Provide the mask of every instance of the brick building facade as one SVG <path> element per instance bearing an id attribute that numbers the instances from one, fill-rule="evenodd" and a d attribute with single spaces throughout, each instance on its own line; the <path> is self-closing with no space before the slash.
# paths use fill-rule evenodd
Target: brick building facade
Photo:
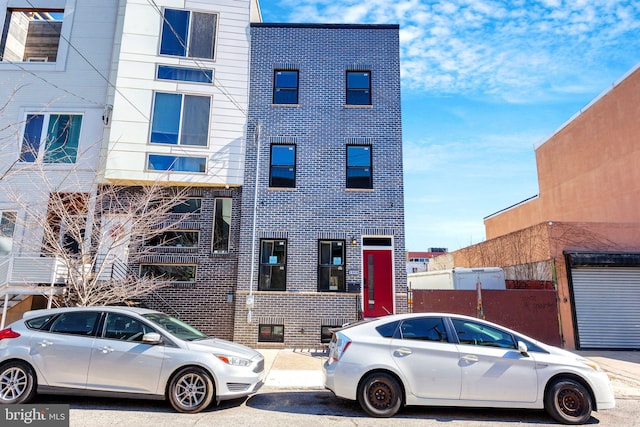
<path id="1" fill-rule="evenodd" d="M 274 343 L 287 346 L 318 345 L 322 342 L 322 330 L 367 316 L 407 311 L 405 256 L 398 25 L 338 25 L 252 24 L 249 112 L 240 234 L 234 340 L 251 345 Z"/>

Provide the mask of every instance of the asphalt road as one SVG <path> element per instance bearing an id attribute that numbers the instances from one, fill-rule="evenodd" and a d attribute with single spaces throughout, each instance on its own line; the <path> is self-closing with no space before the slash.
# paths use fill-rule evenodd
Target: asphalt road
<path id="1" fill-rule="evenodd" d="M 533 427 L 559 426 L 542 411 L 520 410 L 412 407 L 403 409 L 395 417 L 388 419 L 376 419 L 368 417 L 356 403 L 335 398 L 330 392 L 322 390 L 295 390 L 263 389 L 257 394 L 246 399 L 224 402 L 219 407 L 212 406 L 207 410 L 195 415 L 175 413 L 166 402 L 110 399 L 39 396 L 34 403 L 65 403 L 71 405 L 70 427 L 148 427 L 213 426 L 307 427 L 318 426 L 409 426 L 436 426 L 443 427 L 482 426 L 501 427 L 529 425 Z M 636 427 L 640 425 L 640 398 L 618 398 L 616 409 L 593 413 L 590 424 L 615 427 Z"/>

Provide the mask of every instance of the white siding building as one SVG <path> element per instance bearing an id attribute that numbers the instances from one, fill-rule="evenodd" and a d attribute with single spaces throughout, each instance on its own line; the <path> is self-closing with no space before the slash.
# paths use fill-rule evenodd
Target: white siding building
<path id="1" fill-rule="evenodd" d="M 47 218 L 51 194 L 93 193 L 103 184 L 140 185 L 160 182 L 164 185 L 206 187 L 232 192 L 243 184 L 249 57 L 249 21 L 261 19 L 257 0 L 118 0 L 0 0 L 0 22 L 3 28 L 0 44 L 0 169 L 0 298 L 5 297 L 5 310 L 10 295 L 43 293 L 33 286 L 65 282 L 55 258 L 44 256 L 42 218 Z M 65 231 L 60 227 L 61 240 Z"/>
<path id="2" fill-rule="evenodd" d="M 130 0 L 120 2 L 119 25 L 114 45 L 110 89 L 107 102 L 112 108 L 110 124 L 105 129 L 105 179 L 110 182 L 166 182 L 176 185 L 239 186 L 243 184 L 244 146 L 248 89 L 249 27 L 250 1 L 220 1 Z"/>

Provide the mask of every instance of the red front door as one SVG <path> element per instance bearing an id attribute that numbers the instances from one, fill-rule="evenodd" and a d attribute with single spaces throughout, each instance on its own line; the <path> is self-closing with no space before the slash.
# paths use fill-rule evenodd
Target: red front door
<path id="1" fill-rule="evenodd" d="M 394 313 L 393 294 L 392 254 L 392 250 L 363 250 L 363 273 L 364 280 L 363 287 L 363 317 L 378 317 Z"/>

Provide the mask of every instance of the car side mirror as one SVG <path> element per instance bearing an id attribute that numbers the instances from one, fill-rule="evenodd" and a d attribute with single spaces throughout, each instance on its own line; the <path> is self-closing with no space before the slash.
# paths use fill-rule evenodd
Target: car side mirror
<path id="1" fill-rule="evenodd" d="M 518 351 L 524 356 L 529 356 L 527 345 L 522 341 L 518 341 Z"/>
<path id="2" fill-rule="evenodd" d="M 154 345 L 159 344 L 162 342 L 162 338 L 160 334 L 155 332 L 151 332 L 143 335 L 142 340 L 143 343 L 148 344 Z"/>

